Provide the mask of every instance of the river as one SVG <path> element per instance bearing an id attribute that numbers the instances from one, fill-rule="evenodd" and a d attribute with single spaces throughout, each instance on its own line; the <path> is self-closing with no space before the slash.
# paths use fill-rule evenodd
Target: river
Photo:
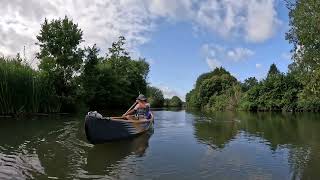
<path id="1" fill-rule="evenodd" d="M 108 143 L 94 146 L 87 142 L 84 132 L 84 114 L 14 119 L 0 119 L 0 179 L 152 179 L 277 179 L 281 180 L 288 179 L 318 179 L 320 175 L 320 114 L 310 113 L 269 113 L 221 112 L 206 114 L 194 111 L 176 110 L 160 110 L 154 111 L 155 117 L 155 124 L 153 130 L 134 139 Z"/>

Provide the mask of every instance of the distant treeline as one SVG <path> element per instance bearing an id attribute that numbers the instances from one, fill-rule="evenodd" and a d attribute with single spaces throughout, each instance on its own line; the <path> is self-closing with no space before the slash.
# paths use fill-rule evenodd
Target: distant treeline
<path id="1" fill-rule="evenodd" d="M 40 50 L 37 54 L 37 58 L 40 62 L 37 70 L 32 69 L 19 54 L 14 58 L 0 57 L 0 114 L 39 113 L 66 112 L 73 112 L 84 106 L 91 110 L 96 110 L 110 108 L 128 107 L 134 102 L 139 93 L 147 93 L 150 97 L 150 102 L 156 106 L 164 106 L 164 100 L 162 92 L 155 88 L 149 87 L 146 79 L 149 72 L 149 64 L 143 59 L 133 59 L 125 49 L 125 38 L 120 36 L 118 40 L 114 42 L 105 56 L 99 56 L 99 50 L 96 46 L 81 48 L 79 43 L 83 42 L 83 32 L 74 22 L 67 18 L 53 20 L 49 22 L 45 20 L 37 37 Z M 181 105 L 173 99 L 169 104 L 175 106 Z"/>
<path id="2" fill-rule="evenodd" d="M 174 96 L 170 99 L 166 98 L 164 98 L 163 92 L 159 89 L 155 87 L 149 86 L 147 88 L 147 94 L 148 100 L 151 105 L 151 107 L 157 107 L 155 108 L 166 107 L 182 107 L 184 103 L 182 101 L 178 96 Z"/>
<path id="3" fill-rule="evenodd" d="M 299 0 L 295 1 L 287 1 L 287 5 L 290 11 L 289 16 L 290 29 L 286 34 L 286 39 L 293 45 L 292 54 L 293 63 L 289 65 L 289 69 L 288 73 L 280 73 L 275 64 L 271 65 L 266 78 L 260 81 L 253 77 L 248 78 L 244 82 L 240 82 L 223 68 L 218 68 L 208 73 L 202 74 L 196 81 L 194 89 L 187 94 L 186 99 L 187 107 L 195 107 L 210 111 L 221 110 L 238 110 L 261 111 L 320 111 L 320 46 L 319 17 L 314 14 L 320 14 L 320 1 L 306 0 Z"/>

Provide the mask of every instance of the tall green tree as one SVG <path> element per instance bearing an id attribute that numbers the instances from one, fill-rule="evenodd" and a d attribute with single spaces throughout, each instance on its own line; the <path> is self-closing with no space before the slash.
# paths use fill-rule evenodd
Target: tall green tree
<path id="1" fill-rule="evenodd" d="M 38 44 L 41 52 L 37 53 L 37 57 L 40 61 L 39 69 L 47 73 L 50 78 L 53 82 L 55 90 L 62 104 L 62 111 L 70 111 L 74 110 L 76 103 L 77 98 L 78 82 L 74 78 L 79 72 L 82 63 L 83 51 L 79 46 L 82 41 L 82 32 L 78 25 L 71 20 L 67 16 L 63 19 L 56 19 L 49 22 L 46 18 L 44 22 L 41 26 L 40 34 L 37 36 Z"/>
<path id="2" fill-rule="evenodd" d="M 238 88 L 238 83 L 235 77 L 234 77 L 227 71 L 221 67 L 215 69 L 211 72 L 200 75 L 197 81 L 194 89 L 187 93 L 186 98 L 186 105 L 189 107 L 195 107 L 204 109 L 209 110 L 224 110 L 228 107 L 234 107 L 235 102 L 241 97 L 234 97 L 234 95 L 240 96 L 241 89 Z"/>
<path id="3" fill-rule="evenodd" d="M 74 74 L 80 69 L 82 61 L 83 53 L 83 49 L 79 48 L 79 44 L 83 41 L 82 36 L 82 30 L 71 20 L 67 16 L 63 19 L 55 19 L 49 22 L 46 18 L 44 22 L 41 26 L 40 34 L 37 37 L 38 43 L 37 43 L 40 47 L 40 52 L 36 54 L 40 61 L 39 68 L 45 71 L 54 72 L 61 71 L 64 80 L 67 81 L 71 79 Z"/>
<path id="4" fill-rule="evenodd" d="M 109 108 L 119 108 L 126 107 L 132 104 L 137 96 L 141 93 L 145 94 L 147 91 L 147 81 L 146 81 L 149 70 L 149 64 L 143 59 L 134 60 L 125 49 L 125 37 L 119 37 L 119 39 L 113 43 L 106 57 L 102 58 L 98 56 L 98 50 L 95 46 L 91 48 L 87 48 L 82 78 L 85 99 L 88 107 L 93 110 Z"/>
<path id="5" fill-rule="evenodd" d="M 286 34 L 286 38 L 293 46 L 292 53 L 293 51 L 293 59 L 296 64 L 296 67 L 303 71 L 307 72 L 311 72 L 316 69 L 320 68 L 320 64 L 319 60 L 320 54 L 320 31 L 319 27 L 320 11 L 320 1 L 314 0 L 287 0 L 287 5 L 289 9 L 289 21 L 290 29 Z"/>
<path id="6" fill-rule="evenodd" d="M 287 5 L 289 9 L 289 21 L 290 29 L 286 34 L 286 38 L 293 46 L 292 53 L 293 51 L 293 63 L 289 66 L 290 71 L 294 74 L 303 86 L 303 89 L 299 95 L 298 103 L 300 108 L 304 110 L 319 111 L 320 109 L 320 104 L 318 103 L 319 97 L 318 89 L 320 88 L 318 81 L 318 77 L 320 70 L 320 30 L 319 26 L 320 20 L 320 1 L 312 0 L 299 0 L 291 1 L 287 0 Z"/>
<path id="7" fill-rule="evenodd" d="M 126 106 L 130 104 L 136 97 L 139 93 L 146 94 L 147 87 L 147 83 L 146 79 L 149 72 L 149 64 L 143 59 L 133 60 L 129 55 L 125 48 L 125 37 L 120 36 L 118 40 L 112 44 L 112 48 L 109 48 L 109 52 L 106 58 L 103 63 L 110 68 L 109 70 L 114 76 L 117 81 L 113 82 L 113 86 L 116 88 L 119 95 L 115 95 L 113 99 L 117 103 L 122 106 Z"/>
<path id="8" fill-rule="evenodd" d="M 100 73 L 98 68 L 98 64 L 102 62 L 103 58 L 102 58 L 98 56 L 99 50 L 96 46 L 97 45 L 95 45 L 91 47 L 87 47 L 85 50 L 85 57 L 83 69 L 81 76 L 80 76 L 82 84 L 83 92 L 83 98 L 88 107 L 94 107 L 96 102 L 95 101 L 97 93 L 97 88 L 99 83 L 100 83 L 99 79 Z"/>

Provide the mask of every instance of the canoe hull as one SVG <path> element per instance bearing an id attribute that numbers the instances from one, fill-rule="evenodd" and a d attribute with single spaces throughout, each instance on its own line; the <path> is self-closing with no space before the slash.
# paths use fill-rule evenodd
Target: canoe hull
<path id="1" fill-rule="evenodd" d="M 110 141 L 129 138 L 134 137 L 147 131 L 153 127 L 153 117 L 149 120 L 140 120 L 132 121 L 119 119 L 115 119 L 101 118 L 88 115 L 85 118 L 85 131 L 87 139 L 90 143 L 95 144 L 99 144 Z"/>

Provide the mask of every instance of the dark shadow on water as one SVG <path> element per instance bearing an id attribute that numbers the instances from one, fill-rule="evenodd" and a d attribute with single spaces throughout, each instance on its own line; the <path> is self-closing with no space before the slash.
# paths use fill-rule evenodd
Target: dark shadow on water
<path id="1" fill-rule="evenodd" d="M 101 174 L 101 175 L 105 174 L 114 167 L 121 161 L 127 157 L 131 155 L 135 156 L 140 157 L 144 156 L 147 149 L 149 145 L 149 140 L 153 133 L 153 131 L 151 130 L 134 138 L 130 139 L 112 142 L 96 145 L 88 151 L 87 164 L 85 168 L 89 174 Z"/>

